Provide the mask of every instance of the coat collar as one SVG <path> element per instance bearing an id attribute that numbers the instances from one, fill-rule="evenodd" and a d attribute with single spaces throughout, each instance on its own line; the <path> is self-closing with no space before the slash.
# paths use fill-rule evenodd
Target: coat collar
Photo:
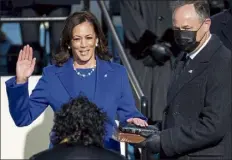
<path id="1" fill-rule="evenodd" d="M 176 95 L 180 92 L 184 85 L 191 81 L 194 78 L 204 71 L 208 64 L 210 60 L 213 55 L 222 44 L 217 36 L 216 36 L 212 34 L 212 36 L 209 42 L 208 43 L 201 51 L 190 63 L 186 68 L 184 72 L 180 75 L 178 79 L 172 83 L 168 92 L 168 104 L 174 99 Z"/>
<path id="2" fill-rule="evenodd" d="M 64 87 L 69 95 L 70 95 L 70 98 L 74 98 L 77 96 L 74 88 L 75 88 L 74 86 L 78 85 L 75 81 L 75 76 L 77 76 L 75 71 L 73 67 L 73 58 L 70 58 L 65 64 L 56 71 L 56 74 Z M 99 88 L 101 88 L 101 85 L 105 85 L 103 84 L 101 84 L 102 79 L 103 79 L 105 74 L 110 71 L 113 71 L 113 69 L 111 65 L 110 66 L 110 62 L 102 60 L 97 57 L 96 58 L 96 64 L 97 62 L 96 69 L 97 74 L 96 79 L 96 85 L 94 93 L 94 100 L 98 91 L 99 93 Z"/>

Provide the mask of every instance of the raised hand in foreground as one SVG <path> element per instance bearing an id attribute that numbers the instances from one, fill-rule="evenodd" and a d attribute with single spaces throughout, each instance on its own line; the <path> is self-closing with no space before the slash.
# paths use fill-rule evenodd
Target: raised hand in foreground
<path id="1" fill-rule="evenodd" d="M 24 48 L 20 50 L 18 58 L 16 65 L 16 82 L 17 84 L 21 84 L 25 83 L 32 74 L 34 70 L 36 61 L 36 58 L 33 58 L 33 49 L 28 45 L 27 45 L 23 47 Z"/>

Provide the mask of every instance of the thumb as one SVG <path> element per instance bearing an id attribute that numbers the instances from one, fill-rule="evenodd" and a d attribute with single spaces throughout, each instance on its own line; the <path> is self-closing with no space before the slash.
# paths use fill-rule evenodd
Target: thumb
<path id="1" fill-rule="evenodd" d="M 129 118 L 128 120 L 127 118 L 127 122 L 130 122 L 128 123 L 133 122 L 133 118 Z"/>

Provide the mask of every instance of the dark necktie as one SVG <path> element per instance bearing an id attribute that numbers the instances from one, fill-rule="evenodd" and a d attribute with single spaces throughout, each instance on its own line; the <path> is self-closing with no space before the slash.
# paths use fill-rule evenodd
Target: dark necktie
<path id="1" fill-rule="evenodd" d="M 174 71 L 173 79 L 174 81 L 178 79 L 181 74 L 183 73 L 190 62 L 191 58 L 190 57 L 187 53 L 184 53 L 183 56 L 179 62 L 178 60 L 176 67 Z"/>
<path id="2" fill-rule="evenodd" d="M 186 52 L 185 54 L 182 61 L 184 62 L 182 62 L 183 64 L 180 74 L 183 72 L 190 62 L 191 58 L 190 57 Z"/>

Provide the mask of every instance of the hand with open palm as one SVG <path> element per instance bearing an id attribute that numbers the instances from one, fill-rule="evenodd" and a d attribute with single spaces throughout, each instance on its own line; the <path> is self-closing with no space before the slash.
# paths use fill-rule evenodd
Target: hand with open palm
<path id="1" fill-rule="evenodd" d="M 37 59 L 33 58 L 33 52 L 32 48 L 28 45 L 27 45 L 21 50 L 20 51 L 16 65 L 16 82 L 17 84 L 21 84 L 27 82 L 28 78 L 32 75 L 33 72 L 35 67 L 36 60 Z"/>

